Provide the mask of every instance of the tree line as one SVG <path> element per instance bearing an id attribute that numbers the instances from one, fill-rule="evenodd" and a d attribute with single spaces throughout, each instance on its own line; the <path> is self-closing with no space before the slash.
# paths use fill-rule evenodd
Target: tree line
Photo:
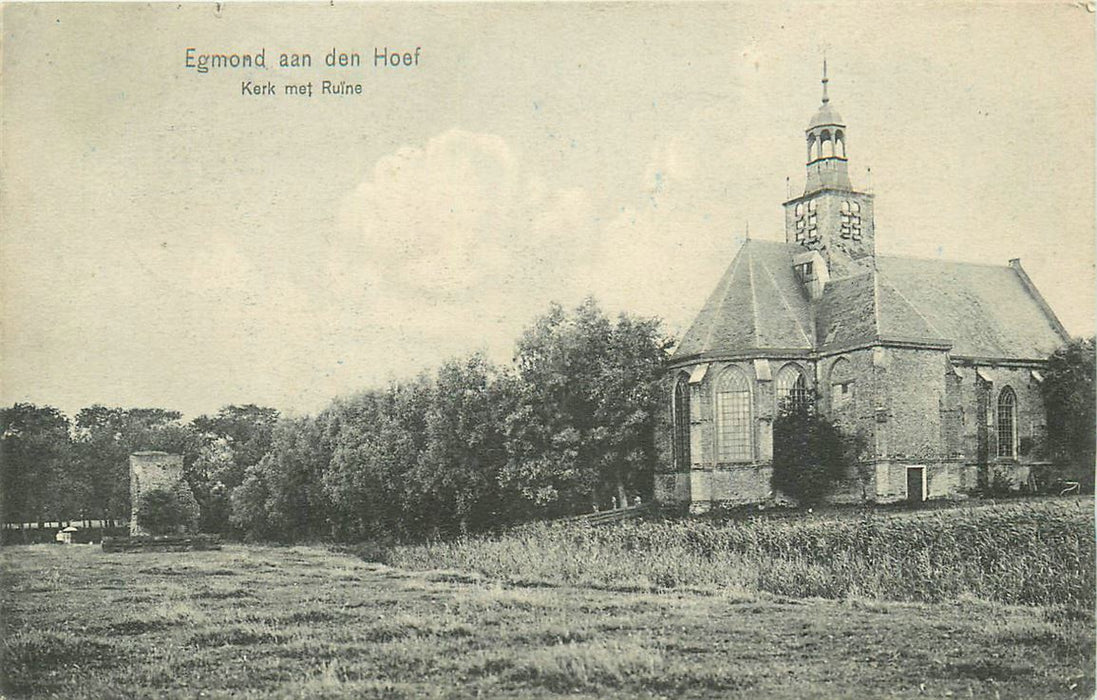
<path id="1" fill-rule="evenodd" d="M 0 410 L 0 449 L 3 520 L 9 522 L 81 519 L 124 520 L 130 512 L 128 454 L 151 449 L 184 454 L 184 475 L 199 505 L 201 531 L 253 538 L 291 541 L 318 538 L 412 537 L 481 530 L 525 519 L 581 512 L 651 494 L 654 462 L 654 418 L 662 398 L 660 377 L 671 345 L 658 320 L 623 314 L 611 320 L 591 298 L 569 312 L 555 304 L 518 339 L 513 364 L 497 366 L 480 354 L 450 359 L 432 372 L 337 399 L 315 416 L 281 416 L 272 408 L 233 405 L 184 423 L 179 412 L 161 409 L 84 408 L 71 421 L 55 408 L 21 404 Z"/>
<path id="2" fill-rule="evenodd" d="M 569 312 L 555 304 L 518 339 L 513 363 L 498 367 L 478 353 L 449 360 L 432 372 L 334 400 L 315 416 L 282 416 L 273 408 L 234 405 L 184 422 L 180 412 L 156 408 L 123 409 L 96 405 L 80 410 L 72 421 L 54 407 L 19 403 L 0 411 L 0 515 L 5 523 L 93 519 L 124 521 L 130 514 L 128 455 L 138 450 L 161 450 L 184 455 L 184 475 L 199 506 L 199 528 L 204 532 L 268 540 L 408 538 L 482 530 L 523 520 L 582 512 L 651 495 L 655 460 L 655 414 L 665 398 L 661 379 L 671 343 L 657 320 L 624 314 L 612 320 L 590 299 Z M 1049 357 L 1042 388 L 1048 415 L 1047 456 L 1066 465 L 1091 489 L 1094 458 L 1094 340 L 1077 338 Z M 841 473 L 850 445 L 823 417 L 810 412 L 803 416 L 783 416 L 774 429 L 775 486 L 807 503 Z"/>

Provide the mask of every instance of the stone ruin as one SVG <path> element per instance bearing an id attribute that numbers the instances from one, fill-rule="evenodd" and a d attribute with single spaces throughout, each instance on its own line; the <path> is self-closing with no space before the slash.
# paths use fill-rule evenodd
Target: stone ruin
<path id="1" fill-rule="evenodd" d="M 184 506 L 189 510 L 197 511 L 197 504 L 191 491 L 183 477 L 183 459 L 182 455 L 156 451 L 140 451 L 129 455 L 131 504 L 130 536 L 151 535 L 138 521 L 136 512 L 142 494 L 155 489 L 160 489 L 173 492 Z"/>

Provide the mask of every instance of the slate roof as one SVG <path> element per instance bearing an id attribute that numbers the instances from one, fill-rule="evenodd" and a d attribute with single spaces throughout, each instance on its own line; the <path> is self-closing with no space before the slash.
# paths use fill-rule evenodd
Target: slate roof
<path id="1" fill-rule="evenodd" d="M 799 247 L 773 242 L 748 240 L 744 244 L 675 351 L 675 357 L 720 354 L 758 350 L 786 349 L 810 351 L 814 346 L 814 333 L 810 305 L 792 268 L 792 254 L 802 251 Z"/>
<path id="2" fill-rule="evenodd" d="M 878 342 L 917 343 L 950 347 L 952 355 L 996 359 L 1044 359 L 1069 337 L 1020 268 L 877 255 L 875 268 L 855 276 L 829 281 L 821 298 L 813 303 L 794 273 L 792 256 L 804 252 L 800 246 L 753 240 L 745 242 L 674 353 L 677 359 L 775 353 L 800 354 Z"/>
<path id="3" fill-rule="evenodd" d="M 1044 359 L 1070 337 L 1035 289 L 1021 270 L 1011 267 L 884 256 L 877 256 L 876 263 L 881 285 L 881 335 L 885 337 L 911 335 L 928 332 L 952 343 L 952 355 L 988 358 L 1015 359 Z M 892 311 L 889 306 L 893 301 L 895 305 L 905 302 L 917 309 L 917 320 Z"/>

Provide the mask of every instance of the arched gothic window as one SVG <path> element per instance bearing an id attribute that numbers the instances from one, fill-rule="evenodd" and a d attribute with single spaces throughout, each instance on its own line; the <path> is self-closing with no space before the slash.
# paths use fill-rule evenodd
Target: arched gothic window
<path id="1" fill-rule="evenodd" d="M 744 373 L 735 368 L 728 368 L 720 377 L 716 387 L 716 408 L 718 452 L 718 462 L 741 462 L 753 460 L 751 393 L 750 381 Z"/>
<path id="2" fill-rule="evenodd" d="M 1016 456 L 1017 437 L 1016 398 L 1014 391 L 1008 386 L 1001 390 L 998 398 L 997 413 L 998 456 L 1011 458 Z"/>
<path id="3" fill-rule="evenodd" d="M 691 465 L 690 442 L 690 391 L 688 375 L 682 375 L 677 381 L 674 392 L 673 413 L 673 422 L 674 426 L 673 435 L 673 450 L 674 466 L 678 469 L 688 469 Z"/>
<path id="4" fill-rule="evenodd" d="M 844 358 L 838 358 L 831 367 L 829 383 L 830 403 L 832 409 L 839 409 L 853 401 L 854 394 L 854 380 L 851 362 Z"/>
<path id="5" fill-rule="evenodd" d="M 794 410 L 806 406 L 810 398 L 809 392 L 804 374 L 796 364 L 788 363 L 778 373 L 775 384 L 777 406 L 778 410 L 787 407 Z"/>

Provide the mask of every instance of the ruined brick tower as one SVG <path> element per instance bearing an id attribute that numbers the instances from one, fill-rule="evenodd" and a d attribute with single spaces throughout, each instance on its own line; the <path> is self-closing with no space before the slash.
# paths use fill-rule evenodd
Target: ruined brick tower
<path id="1" fill-rule="evenodd" d="M 142 494 L 155 489 L 160 489 L 173 492 L 189 506 L 194 503 L 194 497 L 183 478 L 183 456 L 159 451 L 142 451 L 131 454 L 129 459 L 131 508 L 130 527 L 130 535 L 146 535 L 151 534 L 141 527 L 135 514 Z"/>

